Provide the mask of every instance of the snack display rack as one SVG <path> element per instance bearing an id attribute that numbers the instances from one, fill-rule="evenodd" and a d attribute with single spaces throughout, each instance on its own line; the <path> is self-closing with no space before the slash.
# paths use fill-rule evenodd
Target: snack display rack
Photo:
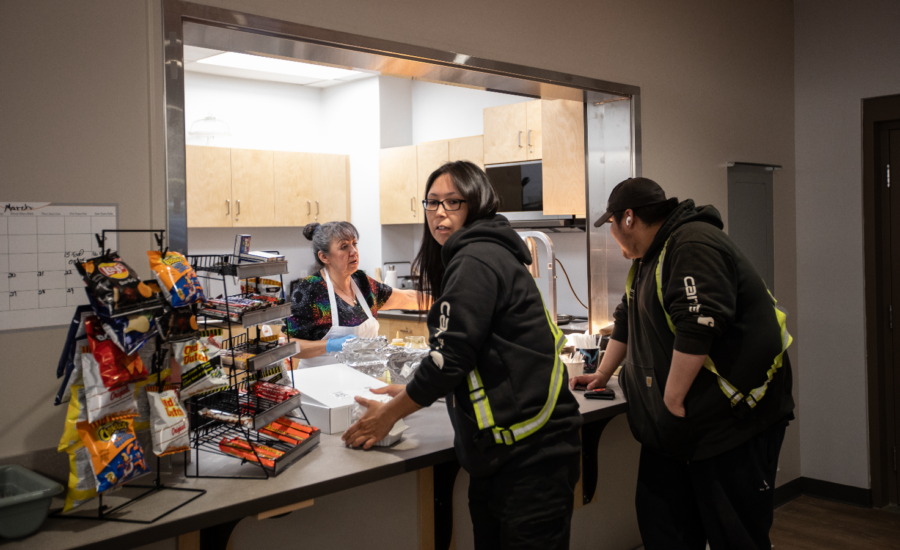
<path id="1" fill-rule="evenodd" d="M 299 344 L 286 336 L 287 342 L 268 341 L 263 337 L 259 325 L 281 321 L 290 314 L 290 303 L 279 303 L 262 309 L 240 312 L 232 305 L 250 297 L 249 293 L 227 295 L 227 277 L 242 279 L 278 276 L 283 285 L 283 276 L 287 271 L 287 262 L 266 262 L 249 260 L 233 255 L 220 255 L 188 255 L 188 260 L 198 277 L 207 281 L 207 287 L 220 284 L 225 307 L 222 314 L 199 310 L 205 326 L 220 324 L 229 335 L 222 350 L 233 359 L 230 365 L 224 364 L 221 356 L 211 359 L 228 372 L 229 385 L 219 390 L 197 395 L 185 400 L 190 418 L 192 461 L 185 464 L 185 475 L 189 477 L 241 479 L 264 479 L 277 475 L 318 445 L 320 432 L 316 430 L 300 443 L 293 445 L 260 433 L 268 425 L 292 411 L 299 411 L 305 424 L 309 423 L 301 408 L 299 394 L 278 402 L 253 394 L 252 385 L 258 380 L 283 373 L 281 363 L 299 352 Z M 228 457 L 258 467 L 237 475 L 223 475 L 215 465 L 208 467 L 201 461 L 204 454 Z M 223 450 L 220 443 L 230 437 L 235 437 L 251 445 L 246 458 L 240 458 Z M 277 458 L 268 459 L 257 451 L 257 444 L 281 453 Z M 244 368 L 239 368 L 234 358 L 242 354 L 250 355 Z M 227 421 L 202 414 L 204 410 L 215 411 L 229 417 Z M 231 328 L 236 326 L 246 330 L 236 334 Z M 251 328 L 255 336 L 250 336 Z"/>
<path id="2" fill-rule="evenodd" d="M 142 524 L 151 524 L 183 507 L 206 494 L 207 490 L 170 486 L 165 484 L 162 479 L 161 457 L 156 456 L 156 475 L 151 485 L 128 483 L 124 484 L 120 489 L 133 489 L 144 490 L 139 495 L 128 499 L 112 508 L 104 504 L 104 493 L 98 493 L 98 505 L 96 514 L 72 513 L 64 515 L 58 512 L 50 515 L 54 517 L 73 519 L 101 520 L 116 522 Z M 162 491 L 175 491 L 196 494 L 188 499 L 149 520 L 142 520 L 117 517 L 113 517 L 114 514 L 151 495 Z M 149 378 L 156 376 L 159 385 L 162 370 L 168 357 L 161 337 L 158 333 L 155 338 L 155 350 L 152 357 Z M 165 230 L 103 230 L 101 235 L 95 235 L 101 250 L 105 252 L 106 233 L 152 233 L 161 252 L 165 253 L 163 246 L 165 235 Z"/>

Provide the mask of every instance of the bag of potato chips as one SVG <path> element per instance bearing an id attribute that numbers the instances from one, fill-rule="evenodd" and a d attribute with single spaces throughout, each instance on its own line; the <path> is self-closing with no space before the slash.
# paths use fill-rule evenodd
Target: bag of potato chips
<path id="1" fill-rule="evenodd" d="M 68 456 L 70 468 L 68 482 L 68 488 L 63 510 L 63 513 L 67 513 L 97 496 L 98 481 L 93 469 L 90 453 L 80 439 L 66 449 Z"/>
<path id="2" fill-rule="evenodd" d="M 188 451 L 190 445 L 187 419 L 175 386 L 146 386 L 146 393 L 150 406 L 152 423 L 151 432 L 153 443 L 153 451 L 156 456 L 163 456 Z"/>
<path id="3" fill-rule="evenodd" d="M 167 251 L 165 255 L 157 251 L 147 251 L 154 277 L 159 283 L 165 297 L 173 307 L 180 307 L 201 302 L 205 300 L 202 287 L 196 274 L 184 256 L 177 252 Z"/>
<path id="4" fill-rule="evenodd" d="M 91 353 L 96 360 L 103 385 L 108 388 L 113 388 L 146 378 L 148 373 L 137 353 L 129 355 L 112 342 L 103 328 L 99 317 L 93 316 L 85 320 L 86 330 Z"/>
<path id="5" fill-rule="evenodd" d="M 142 449 L 133 430 L 133 415 L 114 415 L 95 422 L 79 422 L 77 426 L 82 443 L 89 453 L 93 469 L 97 482 L 97 492 L 101 493 L 121 485 L 149 472 Z"/>
<path id="6" fill-rule="evenodd" d="M 161 304 L 149 286 L 143 283 L 133 270 L 123 262 L 115 252 L 99 257 L 76 263 L 76 267 L 83 278 L 89 295 L 95 298 L 103 315 L 110 317 L 116 317 L 142 311 L 160 308 Z"/>

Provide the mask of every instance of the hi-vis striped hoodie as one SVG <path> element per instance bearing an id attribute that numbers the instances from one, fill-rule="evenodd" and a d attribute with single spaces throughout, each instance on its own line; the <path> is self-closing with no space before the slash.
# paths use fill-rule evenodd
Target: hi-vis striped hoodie
<path id="1" fill-rule="evenodd" d="M 732 449 L 776 423 L 793 417 L 792 374 L 786 351 L 763 396 L 752 409 L 743 405 L 732 407 L 715 374 L 705 367 L 699 372 L 685 399 L 686 418 L 674 416 L 662 401 L 674 351 L 695 355 L 708 355 L 720 375 L 744 396 L 762 385 L 783 348 L 784 340 L 774 304 L 763 280 L 735 243 L 722 231 L 723 223 L 717 210 L 711 206 L 696 207 L 692 199 L 681 202 L 663 224 L 643 259 L 635 262 L 631 296 L 624 296 L 614 315 L 615 325 L 612 339 L 628 344 L 628 352 L 619 381 L 629 405 L 627 417 L 636 440 L 663 454 L 681 460 L 702 460 Z M 657 274 L 661 251 L 666 250 L 662 268 Z M 660 303 L 658 277 L 665 311 Z M 666 319 L 667 311 L 675 333 Z"/>
<path id="2" fill-rule="evenodd" d="M 455 449 L 461 465 L 474 477 L 490 476 L 500 468 L 532 466 L 546 460 L 580 453 L 579 429 L 582 422 L 577 403 L 569 390 L 564 365 L 556 382 L 561 384 L 554 403 L 540 428 L 511 444 L 478 445 L 479 427 L 471 399 L 468 377 L 476 367 L 485 388 L 494 423 L 500 427 L 510 427 L 538 417 L 547 403 L 558 358 L 554 334 L 537 285 L 525 266 L 531 259 L 527 247 L 501 214 L 462 227 L 448 239 L 442 250 L 442 259 L 446 268 L 441 296 L 437 297 L 427 317 L 432 353 L 424 360 L 407 388 L 408 395 L 420 406 L 427 407 L 440 397 L 446 397 L 448 411 L 455 430 Z"/>

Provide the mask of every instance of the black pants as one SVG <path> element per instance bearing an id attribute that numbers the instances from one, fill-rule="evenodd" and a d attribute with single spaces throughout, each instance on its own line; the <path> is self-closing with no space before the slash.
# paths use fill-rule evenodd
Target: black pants
<path id="1" fill-rule="evenodd" d="M 569 548 L 570 525 L 574 501 L 574 488 L 580 476 L 580 458 L 578 454 L 562 459 L 549 460 L 528 468 L 504 469 L 490 477 L 470 480 L 469 491 L 469 508 L 473 524 L 475 550 L 520 549 L 565 550 Z"/>
<path id="2" fill-rule="evenodd" d="M 736 448 L 711 458 L 688 463 L 667 458 L 645 447 L 641 450 L 636 498 L 636 510 L 645 550 L 704 550 L 708 541 L 711 550 L 725 549 L 736 550 L 770 550 L 769 532 L 773 519 L 773 498 L 777 465 L 787 422 L 772 427 Z"/>

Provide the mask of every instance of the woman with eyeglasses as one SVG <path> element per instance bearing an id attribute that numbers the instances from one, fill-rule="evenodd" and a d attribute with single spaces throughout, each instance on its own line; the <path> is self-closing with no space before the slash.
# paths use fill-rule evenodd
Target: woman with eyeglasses
<path id="1" fill-rule="evenodd" d="M 338 363 L 336 356 L 347 340 L 357 337 L 374 339 L 378 334 L 377 311 L 383 309 L 416 309 L 419 303 L 430 304 L 430 299 L 420 297 L 415 290 L 396 289 L 376 281 L 359 269 L 358 231 L 350 222 L 337 221 L 323 224 L 311 223 L 304 228 L 304 236 L 312 242 L 315 261 L 320 269 L 309 277 L 300 280 L 292 294 L 292 315 L 287 318 L 287 333 L 300 343 L 299 367 L 303 368 Z"/>
<path id="2" fill-rule="evenodd" d="M 415 264 L 420 274 L 418 289 L 435 299 L 427 318 L 431 351 L 407 386 L 391 385 L 377 392 L 392 394 L 393 400 L 384 404 L 356 397 L 368 412 L 342 436 L 346 446 L 369 448 L 386 435 L 397 420 L 444 397 L 455 432 L 454 446 L 460 463 L 470 473 L 469 508 L 473 523 L 476 549 L 513 548 L 566 549 L 568 544 L 575 485 L 579 477 L 581 418 L 577 403 L 568 388 L 565 368 L 558 357 L 565 338 L 545 309 L 540 292 L 526 267 L 532 255 L 504 216 L 496 214 L 499 201 L 483 170 L 467 161 L 444 164 L 428 178 L 425 197 L 426 229 Z"/>

